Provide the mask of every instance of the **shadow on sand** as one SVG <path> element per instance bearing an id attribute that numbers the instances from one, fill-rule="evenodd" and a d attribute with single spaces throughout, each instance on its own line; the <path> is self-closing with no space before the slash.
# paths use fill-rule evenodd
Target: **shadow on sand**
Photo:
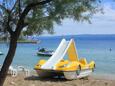
<path id="1" fill-rule="evenodd" d="M 38 80 L 43 81 L 47 81 L 58 82 L 56 81 L 64 82 L 68 80 L 63 77 L 51 77 L 43 78 L 36 76 L 28 76 L 30 77 L 26 77 L 25 80 L 34 80 L 32 81 Z"/>
<path id="2" fill-rule="evenodd" d="M 30 80 L 34 81 L 38 80 L 43 81 L 48 81 L 55 82 L 59 81 L 62 82 L 71 81 L 73 80 L 68 80 L 63 77 L 58 77 L 60 76 L 55 77 L 51 77 L 43 78 L 36 76 L 28 76 L 30 77 L 26 77 L 25 80 Z M 90 80 L 88 79 L 90 78 L 87 77 L 79 79 L 80 80 Z"/>

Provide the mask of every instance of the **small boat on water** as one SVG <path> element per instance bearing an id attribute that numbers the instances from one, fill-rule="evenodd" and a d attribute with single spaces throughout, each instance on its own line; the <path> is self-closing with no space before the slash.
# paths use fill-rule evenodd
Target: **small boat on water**
<path id="1" fill-rule="evenodd" d="M 54 52 L 53 50 L 48 50 L 44 48 L 39 48 L 41 49 L 38 49 L 37 55 L 40 56 L 52 56 Z"/>
<path id="2" fill-rule="evenodd" d="M 3 54 L 0 50 L 0 55 L 4 55 Z"/>

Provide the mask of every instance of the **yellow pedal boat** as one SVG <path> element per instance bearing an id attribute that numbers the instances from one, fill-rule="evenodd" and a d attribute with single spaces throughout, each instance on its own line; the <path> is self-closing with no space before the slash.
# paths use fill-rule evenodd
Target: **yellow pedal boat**
<path id="1" fill-rule="evenodd" d="M 60 76 L 60 75 L 65 77 L 67 79 L 71 79 L 69 80 L 74 79 L 81 78 L 89 76 L 94 70 L 95 66 L 95 62 L 93 61 L 92 61 L 88 63 L 87 62 L 86 58 L 83 58 L 79 59 L 78 56 L 74 40 L 72 39 L 69 41 L 67 41 L 64 39 L 63 38 L 60 44 L 53 55 L 47 60 L 42 60 L 38 61 L 38 62 L 35 66 L 34 68 L 37 72 L 40 78 L 41 77 L 45 77 Z M 64 57 L 67 53 L 68 57 L 69 58 L 65 60 Z"/>

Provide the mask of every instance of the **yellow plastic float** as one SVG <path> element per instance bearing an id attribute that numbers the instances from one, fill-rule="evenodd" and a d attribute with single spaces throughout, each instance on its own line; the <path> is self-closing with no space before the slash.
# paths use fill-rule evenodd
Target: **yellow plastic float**
<path id="1" fill-rule="evenodd" d="M 69 41 L 67 41 L 64 39 L 63 38 L 59 46 L 56 50 L 54 54 L 47 60 L 41 60 L 36 64 L 34 69 L 36 70 L 40 78 L 41 77 L 50 77 L 58 75 L 62 75 L 67 79 L 74 79 L 86 77 L 90 75 L 93 71 L 95 67 L 95 63 L 96 62 L 92 61 L 89 63 L 88 64 L 86 58 L 79 59 L 78 56 L 76 49 L 74 40 L 72 39 Z M 68 59 L 66 60 L 65 61 L 64 56 L 67 54 L 68 55 Z"/>

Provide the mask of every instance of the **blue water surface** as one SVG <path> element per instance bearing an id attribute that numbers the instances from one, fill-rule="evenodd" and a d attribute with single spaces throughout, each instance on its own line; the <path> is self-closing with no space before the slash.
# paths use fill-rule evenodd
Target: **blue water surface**
<path id="1" fill-rule="evenodd" d="M 35 64 L 41 59 L 48 59 L 48 57 L 44 57 L 38 56 L 36 55 L 38 47 L 43 47 L 47 48 L 51 50 L 56 50 L 59 44 L 62 39 L 62 38 L 66 38 L 68 40 L 72 38 L 74 38 L 74 39 L 76 43 L 77 51 L 80 59 L 81 58 L 87 58 L 88 62 L 92 60 L 94 60 L 96 63 L 96 68 L 94 73 L 97 74 L 114 74 L 115 76 L 115 35 L 83 35 L 79 35 L 75 36 L 66 36 L 60 37 L 62 36 L 50 37 L 36 37 L 35 39 L 39 40 L 42 42 L 38 44 L 26 44 L 22 43 L 18 44 L 17 50 L 12 64 L 13 65 L 15 66 L 20 65 L 26 66 L 32 69 L 33 69 Z M 5 54 L 1 56 L 0 57 L 0 64 L 2 64 L 5 57 L 8 51 L 8 45 L 4 43 L 1 43 L 0 46 L 0 51 L 1 51 Z M 110 50 L 111 47 L 111 52 Z M 67 59 L 66 56 L 65 58 Z"/>

